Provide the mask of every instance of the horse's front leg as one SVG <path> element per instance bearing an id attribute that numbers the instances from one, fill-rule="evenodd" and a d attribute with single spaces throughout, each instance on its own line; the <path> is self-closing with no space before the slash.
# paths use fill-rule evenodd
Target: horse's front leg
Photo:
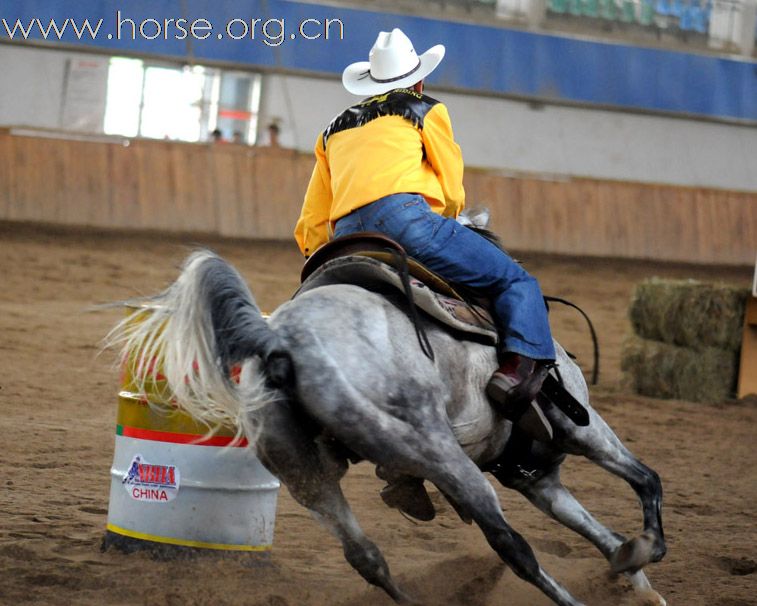
<path id="1" fill-rule="evenodd" d="M 666 552 L 661 513 L 662 505 L 662 485 L 657 473 L 642 463 L 630 452 L 606 423 L 595 411 L 591 411 L 591 421 L 588 427 L 569 427 L 567 435 L 561 437 L 558 447 L 564 448 L 566 452 L 583 455 L 606 470 L 627 481 L 639 497 L 643 513 L 643 532 L 616 548 L 610 559 L 612 570 L 617 573 L 637 571 L 647 564 L 661 560 Z"/>
<path id="2" fill-rule="evenodd" d="M 538 508 L 562 524 L 576 532 L 594 544 L 609 561 L 625 541 L 625 538 L 602 525 L 594 518 L 560 481 L 559 466 L 555 466 L 549 473 L 535 481 L 524 480 L 514 483 L 513 487 L 524 495 Z M 652 587 L 643 571 L 625 573 L 637 595 L 648 601 L 652 601 L 660 606 L 665 606 L 666 602 Z"/>

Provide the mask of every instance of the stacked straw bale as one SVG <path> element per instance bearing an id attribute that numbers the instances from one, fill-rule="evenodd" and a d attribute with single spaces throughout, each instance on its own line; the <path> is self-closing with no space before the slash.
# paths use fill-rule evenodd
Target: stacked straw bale
<path id="1" fill-rule="evenodd" d="M 634 392 L 647 396 L 705 402 L 718 402 L 733 397 L 738 370 L 738 353 L 740 348 L 743 322 L 748 291 L 724 285 L 712 285 L 690 280 L 676 281 L 653 278 L 638 285 L 633 296 L 629 312 L 634 334 L 626 340 L 620 364 Z"/>

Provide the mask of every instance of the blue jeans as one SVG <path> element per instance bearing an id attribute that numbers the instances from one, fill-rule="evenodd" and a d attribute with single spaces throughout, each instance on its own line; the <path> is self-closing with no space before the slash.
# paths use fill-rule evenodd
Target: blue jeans
<path id="1" fill-rule="evenodd" d="M 355 210 L 336 222 L 335 237 L 363 231 L 381 232 L 401 244 L 409 255 L 449 281 L 477 289 L 492 299 L 494 311 L 504 351 L 522 354 L 538 360 L 555 360 L 555 354 L 546 308 L 538 282 L 502 250 L 472 230 L 460 225 L 455 219 L 443 217 L 432 211 L 421 195 L 400 193 L 387 196 Z"/>

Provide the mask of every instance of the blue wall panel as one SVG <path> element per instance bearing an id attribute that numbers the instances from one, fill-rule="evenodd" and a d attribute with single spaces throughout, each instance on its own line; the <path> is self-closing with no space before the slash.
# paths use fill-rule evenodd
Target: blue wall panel
<path id="1" fill-rule="evenodd" d="M 429 84 L 453 88 L 558 101 L 724 118 L 757 122 L 757 62 L 581 40 L 565 37 L 400 15 L 277 0 L 187 0 L 188 14 L 183 14 L 180 0 L 0 0 L 0 15 L 11 27 L 17 18 L 25 24 L 38 17 L 45 26 L 52 17 L 60 24 L 66 19 L 104 20 L 96 40 L 78 39 L 69 26 L 61 41 L 69 45 L 84 45 L 112 51 L 185 58 L 191 53 L 197 61 L 214 61 L 266 68 L 280 68 L 338 75 L 348 62 L 364 59 L 378 31 L 400 26 L 413 40 L 419 52 L 441 41 L 447 46 L 447 58 L 429 80 Z M 116 11 L 138 23 L 145 19 L 205 18 L 215 26 L 211 37 L 205 40 L 175 40 L 176 28 L 167 39 L 116 39 Z M 284 19 L 287 39 L 273 48 L 263 43 L 259 29 L 255 40 L 217 39 L 227 22 L 236 18 Z M 297 24 L 308 18 L 323 20 L 339 18 L 344 25 L 344 39 L 305 40 L 297 35 Z M 0 21 L 0 40 L 8 40 L 8 34 Z M 43 39 L 36 30 L 31 39 Z"/>

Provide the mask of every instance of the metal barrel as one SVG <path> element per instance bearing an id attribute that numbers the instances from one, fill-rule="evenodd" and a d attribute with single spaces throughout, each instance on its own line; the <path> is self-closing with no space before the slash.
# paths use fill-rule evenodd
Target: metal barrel
<path id="1" fill-rule="evenodd" d="M 145 386 L 145 397 L 138 395 L 128 361 L 124 368 L 118 400 L 118 408 L 107 527 L 102 549 L 113 547 L 127 552 L 149 550 L 166 557 L 191 552 L 242 552 L 265 553 L 272 547 L 279 482 L 261 464 L 244 438 L 236 439 L 234 429 L 225 427 L 208 436 L 208 428 L 180 410 L 165 397 L 165 383 L 158 371 L 157 381 L 148 381 Z"/>

